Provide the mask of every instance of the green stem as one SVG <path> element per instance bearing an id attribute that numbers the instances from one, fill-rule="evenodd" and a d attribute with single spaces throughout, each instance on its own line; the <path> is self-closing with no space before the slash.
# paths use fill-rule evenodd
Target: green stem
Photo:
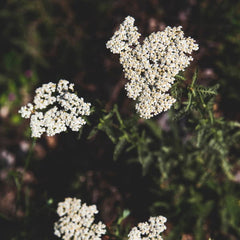
<path id="1" fill-rule="evenodd" d="M 186 80 L 185 77 L 182 76 L 177 74 L 175 77 L 181 80 L 185 81 Z"/>
<path id="2" fill-rule="evenodd" d="M 124 126 L 122 119 L 118 110 L 118 108 L 116 104 L 114 107 L 114 111 L 121 126 L 121 127 L 125 127 Z"/>
<path id="3" fill-rule="evenodd" d="M 200 92 L 199 95 L 203 108 L 206 108 L 206 105 Z"/>
<path id="4" fill-rule="evenodd" d="M 214 123 L 214 119 L 213 114 L 211 110 L 208 110 L 209 115 L 211 123 L 212 125 Z"/>
<path id="5" fill-rule="evenodd" d="M 186 113 L 189 109 L 191 105 L 192 101 L 192 94 L 190 93 L 188 93 L 189 97 L 188 103 L 186 107 L 185 111 Z"/>
<path id="6" fill-rule="evenodd" d="M 208 108 L 204 101 L 201 93 L 199 93 L 200 99 L 202 103 L 203 108 L 207 108 L 208 109 L 208 113 L 210 120 L 211 124 L 215 123 L 214 122 L 214 117 L 212 112 L 209 108 L 209 106 Z"/>
<path id="7" fill-rule="evenodd" d="M 28 155 L 25 162 L 24 170 L 26 171 L 28 169 L 30 161 L 34 148 L 36 144 L 36 138 L 33 138 L 33 140 L 30 148 L 29 151 Z"/>
<path id="8" fill-rule="evenodd" d="M 197 79 L 198 73 L 198 68 L 194 73 L 191 85 L 191 88 L 193 88 Z"/>
<path id="9" fill-rule="evenodd" d="M 81 140 L 80 139 L 82 135 L 83 129 L 82 126 L 78 132 L 77 140 Z"/>

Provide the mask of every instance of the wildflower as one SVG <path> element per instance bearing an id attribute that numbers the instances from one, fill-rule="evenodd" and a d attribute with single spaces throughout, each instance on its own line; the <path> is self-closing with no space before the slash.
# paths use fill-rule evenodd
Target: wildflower
<path id="1" fill-rule="evenodd" d="M 115 32 L 112 38 L 107 42 L 106 47 L 110 49 L 112 52 L 120 55 L 120 62 L 122 65 L 125 76 L 129 81 L 125 86 L 128 97 L 137 100 L 136 109 L 140 116 L 146 119 L 150 118 L 160 113 L 169 109 L 176 100 L 167 93 L 174 82 L 176 75 L 187 67 L 193 59 L 190 55 L 193 50 L 197 50 L 198 46 L 192 38 L 185 38 L 181 26 L 172 28 L 168 27 L 163 31 L 150 34 L 149 36 L 145 38 L 142 44 L 138 41 L 141 34 L 137 32 L 137 27 L 134 26 L 134 18 L 128 16 L 120 26 L 119 30 Z"/>
<path id="2" fill-rule="evenodd" d="M 66 80 L 61 80 L 56 84 L 51 82 L 47 84 L 43 84 L 42 87 L 37 88 L 35 92 L 36 94 L 34 98 L 33 103 L 29 103 L 25 106 L 21 107 L 19 112 L 23 118 L 30 118 L 30 127 L 32 131 L 32 137 L 40 137 L 45 131 L 48 136 L 52 136 L 58 133 L 66 131 L 68 127 L 74 131 L 78 131 L 86 122 L 82 117 L 82 115 L 90 115 L 90 103 L 85 103 L 83 98 L 79 98 L 74 92 L 74 84 L 70 83 Z"/>
<path id="3" fill-rule="evenodd" d="M 159 235 L 166 229 L 166 226 L 164 224 L 167 220 L 166 218 L 162 216 L 157 216 L 159 217 L 150 217 L 148 221 L 148 222 L 139 223 L 137 227 L 133 227 L 129 234 L 128 235 L 128 239 L 131 240 L 139 240 L 143 239 L 148 240 L 160 240 L 164 239 Z"/>
<path id="4" fill-rule="evenodd" d="M 64 202 L 60 202 L 58 205 L 57 212 L 60 217 L 60 220 L 54 224 L 54 234 L 59 237 L 65 240 L 71 240 L 69 239 L 80 240 L 100 240 L 102 235 L 106 234 L 106 227 L 101 221 L 96 224 L 92 222 L 94 222 L 94 214 L 99 213 L 95 205 L 88 206 L 84 203 L 85 204 L 81 204 L 81 199 L 71 198 L 66 198 Z"/>

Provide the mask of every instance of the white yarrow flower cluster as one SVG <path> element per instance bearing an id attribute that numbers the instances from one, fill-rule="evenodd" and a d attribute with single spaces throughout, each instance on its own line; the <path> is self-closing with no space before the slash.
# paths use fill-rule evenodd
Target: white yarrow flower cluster
<path id="1" fill-rule="evenodd" d="M 100 240 L 102 235 L 106 234 L 106 227 L 101 221 L 96 224 L 92 222 L 94 222 L 94 214 L 97 214 L 98 212 L 96 205 L 87 206 L 86 204 L 81 204 L 81 199 L 71 198 L 66 198 L 64 202 L 59 202 L 57 212 L 60 217 L 59 221 L 54 224 L 54 234 L 59 237 L 65 240 Z"/>
<path id="2" fill-rule="evenodd" d="M 25 106 L 21 107 L 19 112 L 23 118 L 30 118 L 30 125 L 32 132 L 32 137 L 40 137 L 45 131 L 48 136 L 52 136 L 61 132 L 66 131 L 68 127 L 74 131 L 78 131 L 86 122 L 82 117 L 84 115 L 89 115 L 91 103 L 85 103 L 83 98 L 79 98 L 74 92 L 74 84 L 70 83 L 66 80 L 61 80 L 56 84 L 51 82 L 47 84 L 43 84 L 42 87 L 37 88 L 35 92 L 36 94 L 34 98 L 33 103 L 29 103 Z"/>
<path id="3" fill-rule="evenodd" d="M 112 38 L 107 42 L 106 47 L 110 49 L 113 53 L 120 55 L 120 63 L 122 64 L 125 76 L 129 81 L 125 86 L 128 97 L 137 100 L 136 109 L 140 116 L 146 119 L 150 118 L 160 113 L 169 109 L 176 100 L 167 93 L 174 81 L 177 74 L 188 66 L 193 59 L 190 55 L 193 50 L 198 50 L 198 46 L 192 38 L 185 38 L 181 26 L 177 27 L 167 27 L 164 31 L 153 33 L 144 39 L 143 44 L 138 41 L 141 34 L 139 33 L 137 28 L 134 24 L 134 18 L 128 16 L 120 26 L 119 30 L 115 32 Z"/>
<path id="4" fill-rule="evenodd" d="M 132 229 L 128 235 L 128 239 L 131 240 L 160 240 L 164 239 L 159 235 L 166 229 L 166 226 L 164 224 L 167 220 L 166 218 L 162 216 L 157 216 L 159 217 L 150 217 L 148 221 L 148 222 L 139 223 L 137 227 L 133 227 Z"/>

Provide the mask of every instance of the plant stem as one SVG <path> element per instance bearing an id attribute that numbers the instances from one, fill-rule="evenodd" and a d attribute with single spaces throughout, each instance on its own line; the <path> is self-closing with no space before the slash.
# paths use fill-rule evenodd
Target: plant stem
<path id="1" fill-rule="evenodd" d="M 208 110 L 209 115 L 212 126 L 214 122 L 214 119 L 213 114 L 211 110 Z"/>
<path id="2" fill-rule="evenodd" d="M 36 144 L 36 138 L 33 138 L 33 140 L 30 148 L 29 151 L 28 155 L 25 162 L 24 170 L 26 171 L 28 168 L 30 161 L 33 151 L 34 148 Z"/>

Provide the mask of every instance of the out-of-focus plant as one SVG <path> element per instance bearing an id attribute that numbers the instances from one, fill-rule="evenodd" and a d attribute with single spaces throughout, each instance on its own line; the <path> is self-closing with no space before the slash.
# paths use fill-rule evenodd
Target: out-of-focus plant
<path id="1" fill-rule="evenodd" d="M 192 10 L 190 16 L 191 25 L 195 25 L 198 26 L 195 31 L 197 37 L 204 39 L 203 54 L 202 60 L 199 63 L 202 68 L 209 69 L 212 71 L 213 82 L 219 81 L 221 87 L 219 90 L 221 95 L 220 106 L 229 118 L 236 118 L 237 114 L 237 107 L 239 104 L 239 95 L 237 89 L 239 89 L 240 75 L 239 65 L 240 43 L 239 39 L 240 33 L 240 14 L 239 16 L 240 3 L 238 0 L 228 1 L 218 1 L 216 0 L 210 1 L 205 0 L 200 2 L 196 1 L 192 6 Z M 230 109 L 229 106 L 233 106 Z M 217 13 L 221 12 L 221 14 Z"/>

